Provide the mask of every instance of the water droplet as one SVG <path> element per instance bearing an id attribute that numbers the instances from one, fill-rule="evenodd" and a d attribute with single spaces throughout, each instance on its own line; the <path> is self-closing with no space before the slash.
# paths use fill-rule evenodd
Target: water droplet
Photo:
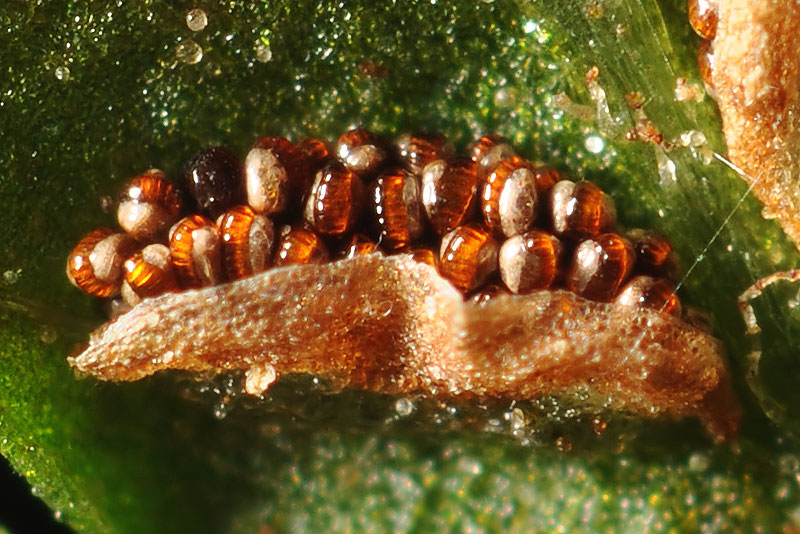
<path id="1" fill-rule="evenodd" d="M 602 152 L 605 147 L 604 140 L 599 136 L 595 134 L 587 136 L 584 142 L 584 145 L 587 150 L 588 151 L 593 154 L 598 154 Z"/>
<path id="2" fill-rule="evenodd" d="M 177 44 L 176 53 L 176 57 L 178 60 L 190 65 L 199 63 L 203 57 L 203 50 L 197 43 L 190 39 Z"/>
<path id="3" fill-rule="evenodd" d="M 216 404 L 213 408 L 213 414 L 216 419 L 221 420 L 225 418 L 228 414 L 229 410 L 229 405 L 227 401 L 221 401 Z"/>
<path id="4" fill-rule="evenodd" d="M 208 19 L 206 13 L 201 9 L 196 8 L 189 11 L 186 16 L 186 23 L 188 27 L 191 31 L 197 32 L 205 29 L 208 23 Z"/>
<path id="5" fill-rule="evenodd" d="M 695 472 L 700 472 L 704 471 L 708 469 L 710 465 L 710 460 L 708 456 L 704 454 L 700 453 L 695 453 L 690 456 L 688 462 L 688 467 L 690 471 Z"/>
<path id="6" fill-rule="evenodd" d="M 608 422 L 600 417 L 595 417 L 592 422 L 593 432 L 597 435 L 601 435 L 605 433 L 608 427 Z"/>
<path id="7" fill-rule="evenodd" d="M 60 66 L 55 68 L 54 73 L 56 78 L 60 81 L 68 81 L 70 77 L 70 73 L 69 69 L 65 66 Z"/>
<path id="8" fill-rule="evenodd" d="M 39 337 L 42 343 L 50 344 L 54 343 L 57 339 L 57 333 L 55 329 L 50 326 L 43 326 L 40 331 Z"/>
<path id="9" fill-rule="evenodd" d="M 395 406 L 395 410 L 398 415 L 402 417 L 408 416 L 412 413 L 414 409 L 414 405 L 412 401 L 406 398 L 401 398 L 396 401 Z"/>
<path id="10" fill-rule="evenodd" d="M 555 439 L 555 446 L 558 451 L 564 453 L 568 452 L 572 450 L 572 445 L 571 441 L 566 438 L 562 436 L 560 436 Z"/>
<path id="11" fill-rule="evenodd" d="M 13 270 L 8 270 L 3 273 L 3 279 L 6 284 L 11 285 L 15 284 L 19 280 L 19 276 L 22 270 L 11 271 Z"/>
<path id="12" fill-rule="evenodd" d="M 265 63 L 269 62 L 272 58 L 272 53 L 271 48 L 267 45 L 260 42 L 256 45 L 255 51 L 255 55 L 258 62 Z"/>
<path id="13" fill-rule="evenodd" d="M 517 407 L 504 414 L 504 416 L 509 422 L 510 427 L 512 431 L 518 431 L 524 429 L 526 425 L 526 421 L 524 412 L 519 408 Z"/>
<path id="14" fill-rule="evenodd" d="M 778 466 L 780 470 L 784 473 L 789 475 L 793 475 L 797 474 L 800 469 L 800 461 L 795 455 L 788 453 L 781 455 L 778 459 Z"/>

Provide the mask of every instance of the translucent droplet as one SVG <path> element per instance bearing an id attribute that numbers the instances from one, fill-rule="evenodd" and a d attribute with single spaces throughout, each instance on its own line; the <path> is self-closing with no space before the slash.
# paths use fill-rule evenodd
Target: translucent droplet
<path id="1" fill-rule="evenodd" d="M 178 60 L 187 64 L 197 64 L 203 59 L 203 50 L 197 43 L 190 39 L 191 40 L 186 40 L 179 43 L 176 49 L 176 57 Z"/>
<path id="2" fill-rule="evenodd" d="M 68 81 L 70 76 L 70 72 L 68 68 L 64 66 L 60 66 L 55 68 L 54 73 L 56 78 L 61 81 Z"/>
<path id="3" fill-rule="evenodd" d="M 255 52 L 255 56 L 258 61 L 262 63 L 269 62 L 272 58 L 272 53 L 271 48 L 267 45 L 260 42 L 256 45 Z"/>
<path id="4" fill-rule="evenodd" d="M 700 472 L 704 471 L 708 469 L 710 465 L 710 460 L 708 456 L 704 454 L 700 453 L 695 453 L 690 456 L 688 462 L 688 467 L 690 471 L 695 472 Z"/>
<path id="5" fill-rule="evenodd" d="M 15 284 L 19 279 L 20 270 L 15 271 L 8 270 L 3 273 L 3 279 L 6 284 L 11 285 Z"/>
<path id="6" fill-rule="evenodd" d="M 57 333 L 55 329 L 50 326 L 43 326 L 40 331 L 40 335 L 39 335 L 41 342 L 46 344 L 50 344 L 54 343 L 57 339 Z"/>
<path id="7" fill-rule="evenodd" d="M 216 419 L 221 420 L 225 418 L 228 414 L 229 408 L 228 402 L 223 401 L 216 404 L 213 408 L 213 414 Z"/>
<path id="8" fill-rule="evenodd" d="M 584 143 L 585 148 L 592 154 L 598 154 L 602 152 L 605 146 L 603 139 L 597 135 L 593 134 L 586 137 Z"/>
<path id="9" fill-rule="evenodd" d="M 186 16 L 186 23 L 188 27 L 191 31 L 197 32 L 202 30 L 206 28 L 208 21 L 206 13 L 201 9 L 196 8 L 189 11 Z"/>
<path id="10" fill-rule="evenodd" d="M 597 435 L 601 435 L 605 433 L 608 427 L 607 421 L 600 417 L 595 417 L 592 422 L 593 432 Z"/>
<path id="11" fill-rule="evenodd" d="M 570 440 L 562 436 L 560 436 L 555 439 L 555 445 L 556 449 L 560 452 L 566 453 L 572 450 L 572 444 Z"/>
<path id="12" fill-rule="evenodd" d="M 395 406 L 395 410 L 398 415 L 402 417 L 408 416 L 412 413 L 414 409 L 414 405 L 412 401 L 406 398 L 401 398 L 396 401 Z"/>

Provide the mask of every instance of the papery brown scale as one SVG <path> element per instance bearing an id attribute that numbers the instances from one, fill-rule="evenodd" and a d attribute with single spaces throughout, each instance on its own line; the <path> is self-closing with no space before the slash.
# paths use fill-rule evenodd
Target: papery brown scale
<path id="1" fill-rule="evenodd" d="M 722 356 L 721 345 L 710 336 L 673 317 L 646 309 L 589 301 L 567 291 L 547 290 L 524 296 L 499 295 L 479 305 L 464 301 L 461 295 L 432 269 L 405 256 L 366 255 L 327 264 L 276 269 L 227 285 L 152 298 L 92 334 L 88 348 L 69 362 L 80 371 L 105 380 L 136 380 L 165 369 L 224 372 L 236 369 L 253 370 L 269 365 L 277 375 L 304 373 L 323 378 L 334 388 L 368 389 L 385 394 L 422 394 L 445 400 L 458 398 L 524 400 L 579 390 L 583 403 L 645 417 L 699 417 L 716 440 L 735 435 L 739 413 Z M 628 357 L 634 349 L 639 357 Z"/>

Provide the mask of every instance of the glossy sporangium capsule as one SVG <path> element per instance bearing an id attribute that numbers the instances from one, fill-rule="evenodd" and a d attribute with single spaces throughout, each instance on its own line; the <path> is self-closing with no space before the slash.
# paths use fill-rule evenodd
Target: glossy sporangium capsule
<path id="1" fill-rule="evenodd" d="M 524 294 L 539 289 L 545 289 L 551 286 L 561 270 L 561 260 L 563 249 L 561 242 L 554 235 L 538 230 L 532 230 L 523 234 L 515 236 L 505 241 L 500 248 L 498 261 L 501 278 L 510 291 L 516 294 Z"/>
<path id="2" fill-rule="evenodd" d="M 718 21 L 718 6 L 716 0 L 688 0 L 688 16 L 690 24 L 697 34 L 705 39 L 711 39 L 715 38 Z"/>
<path id="3" fill-rule="evenodd" d="M 365 200 L 365 188 L 359 176 L 337 163 L 326 166 L 317 173 L 306 203 L 304 214 L 305 219 L 308 224 L 321 234 L 331 236 L 339 236 L 352 229 L 362 210 Z"/>
<path id="4" fill-rule="evenodd" d="M 502 161 L 515 155 L 515 151 L 506 138 L 496 134 L 485 134 L 470 148 L 470 158 L 478 164 L 478 173 L 481 178 L 485 177 L 489 173 Z"/>
<path id="5" fill-rule="evenodd" d="M 626 239 L 616 234 L 606 233 L 580 242 L 576 248 L 566 279 L 566 287 L 581 296 L 590 300 L 603 301 L 612 301 L 618 293 L 620 288 L 630 275 L 635 261 L 635 255 L 631 243 Z"/>
<path id="6" fill-rule="evenodd" d="M 412 174 L 419 175 L 427 164 L 438 159 L 445 159 L 451 156 L 453 152 L 453 148 L 442 135 L 431 133 L 420 133 L 418 134 L 405 134 L 397 138 L 396 143 L 396 147 L 399 155 L 405 166 Z"/>
<path id="7" fill-rule="evenodd" d="M 697 63 L 699 72 L 707 90 L 713 94 L 714 87 L 713 78 L 713 73 L 715 64 L 714 57 L 713 42 L 709 40 L 703 40 L 698 47 L 697 56 Z"/>
<path id="8" fill-rule="evenodd" d="M 287 139 L 280 137 L 265 137 L 256 142 L 245 158 L 245 186 L 247 202 L 255 212 L 270 215 L 283 212 L 292 198 L 298 197 L 310 181 L 310 163 L 301 151 Z"/>
<path id="9" fill-rule="evenodd" d="M 469 302 L 475 305 L 480 306 L 484 305 L 494 298 L 500 295 L 508 294 L 507 288 L 501 285 L 495 284 L 488 284 L 480 288 L 469 297 Z"/>
<path id="10" fill-rule="evenodd" d="M 559 172 L 551 167 L 539 165 L 533 167 L 534 178 L 536 183 L 537 193 L 540 198 L 546 198 L 548 197 L 553 186 L 564 178 Z"/>
<path id="11" fill-rule="evenodd" d="M 342 134 L 337 141 L 336 148 L 336 154 L 339 160 L 347 169 L 361 176 L 369 175 L 379 170 L 382 165 L 386 162 L 388 155 L 385 141 L 372 132 L 362 127 L 357 127 Z"/>
<path id="12" fill-rule="evenodd" d="M 379 233 L 381 246 L 388 250 L 394 250 L 406 247 L 420 236 L 423 230 L 423 221 L 422 208 L 418 181 L 415 176 L 401 169 L 396 169 L 383 174 L 369 187 L 370 207 L 369 211 L 375 222 Z"/>
<path id="13" fill-rule="evenodd" d="M 346 240 L 339 252 L 339 256 L 343 258 L 352 258 L 361 255 L 370 254 L 378 250 L 378 246 L 376 242 L 363 234 L 355 234 Z"/>
<path id="14" fill-rule="evenodd" d="M 119 293 L 123 275 L 123 261 L 136 251 L 137 245 L 134 239 L 124 233 L 114 233 L 110 228 L 98 228 L 85 235 L 73 249 L 67 260 L 66 273 L 71 283 L 88 294 L 99 297 L 109 297 Z"/>
<path id="15" fill-rule="evenodd" d="M 325 165 L 330 162 L 333 156 L 324 141 L 314 138 L 305 138 L 297 143 L 297 147 L 306 157 L 309 161 L 311 165 L 312 174 L 317 171 Z"/>
<path id="16" fill-rule="evenodd" d="M 154 239 L 167 230 L 177 219 L 180 214 L 182 205 L 179 193 L 168 181 L 164 172 L 158 169 L 151 169 L 129 181 L 124 187 L 121 194 L 117 211 L 117 218 L 121 227 L 132 236 L 140 240 Z"/>
<path id="17" fill-rule="evenodd" d="M 553 232 L 559 237 L 570 239 L 594 236 L 601 232 L 609 230 L 615 223 L 616 213 L 613 202 L 600 188 L 590 182 L 582 182 L 576 183 L 569 180 L 562 180 L 552 187 L 550 197 L 550 213 Z"/>
<path id="18" fill-rule="evenodd" d="M 222 244 L 217 226 L 210 220 L 200 215 L 196 214 L 187 217 L 175 224 L 170 230 L 169 246 L 173 264 L 182 286 L 189 288 L 196 288 L 218 284 L 224 280 L 224 275 L 222 263 Z"/>
<path id="19" fill-rule="evenodd" d="M 155 297 L 178 289 L 178 284 L 170 255 L 169 248 L 161 244 L 150 244 L 126 260 L 124 264 L 124 285 L 123 296 L 129 305 L 135 306 L 140 299 Z"/>
<path id="20" fill-rule="evenodd" d="M 315 263 L 322 263 L 328 260 L 329 254 L 325 245 L 320 238 L 314 231 L 301 227 L 294 227 L 286 226 L 281 229 L 279 242 L 276 247 L 275 266 L 300 265 Z"/>
<path id="21" fill-rule="evenodd" d="M 522 233 L 532 226 L 537 217 L 537 186 L 534 173 L 529 162 L 517 156 L 513 156 L 497 164 L 493 171 L 489 173 L 484 184 L 481 199 L 481 210 L 485 224 L 495 235 L 500 236 L 511 237 Z"/>
<path id="22" fill-rule="evenodd" d="M 417 263 L 424 263 L 438 270 L 439 260 L 438 252 L 426 247 L 418 247 L 402 253 L 409 254 Z"/>
<path id="23" fill-rule="evenodd" d="M 436 233 L 442 235 L 459 226 L 468 222 L 474 217 L 478 200 L 478 192 L 479 180 L 477 173 L 477 164 L 472 160 L 461 158 L 453 158 L 445 160 L 441 159 L 427 164 L 423 170 L 421 181 L 422 189 L 422 204 L 428 219 Z"/>
<path id="24" fill-rule="evenodd" d="M 634 229 L 627 232 L 626 236 L 633 245 L 636 256 L 636 271 L 644 274 L 676 280 L 679 273 L 679 267 L 677 258 L 671 244 L 666 237 L 660 234 L 640 229 Z"/>
<path id="25" fill-rule="evenodd" d="M 497 270 L 497 260 L 498 244 L 487 231 L 476 225 L 472 224 L 457 227 L 442 237 L 439 256 L 439 272 L 464 294 L 481 285 L 487 278 L 491 274 Z"/>
<path id="26" fill-rule="evenodd" d="M 680 316 L 681 312 L 680 302 L 675 292 L 675 286 L 668 280 L 641 275 L 635 277 L 625 285 L 615 299 L 615 302 L 624 305 L 645 307 L 657 310 L 663 313 Z"/>
<path id="27" fill-rule="evenodd" d="M 242 184 L 242 169 L 237 157 L 232 151 L 225 147 L 215 147 L 198 153 L 189 160 L 184 169 L 183 178 L 184 187 L 195 201 L 198 207 L 205 215 L 215 218 L 229 208 L 244 202 L 244 188 Z"/>
<path id="28" fill-rule="evenodd" d="M 272 251 L 275 240 L 274 227 L 272 221 L 263 215 L 255 213 L 249 206 L 238 206 L 229 210 L 220 217 L 218 225 L 222 241 L 223 262 L 229 279 L 234 280 L 246 277 L 265 270 L 272 264 Z"/>

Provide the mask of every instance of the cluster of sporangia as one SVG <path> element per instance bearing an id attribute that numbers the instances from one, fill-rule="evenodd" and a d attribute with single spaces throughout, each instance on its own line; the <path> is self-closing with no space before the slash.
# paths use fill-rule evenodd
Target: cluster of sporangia
<path id="1" fill-rule="evenodd" d="M 678 315 L 681 308 L 670 281 L 678 271 L 670 244 L 663 237 L 638 230 L 623 236 L 615 232 L 615 210 L 611 199 L 591 181 L 572 182 L 551 168 L 537 166 L 517 155 L 503 138 L 488 134 L 475 143 L 468 157 L 455 157 L 444 137 L 427 134 L 401 136 L 393 146 L 374 133 L 358 127 L 340 136 L 332 153 L 324 142 L 313 138 L 294 143 L 282 137 L 266 137 L 257 141 L 242 163 L 228 148 L 218 147 L 198 153 L 186 164 L 182 178 L 187 197 L 170 184 L 162 170 L 150 170 L 126 183 L 119 202 L 117 216 L 124 233 L 101 227 L 81 239 L 69 257 L 67 271 L 72 282 L 87 293 L 106 298 L 120 293 L 128 306 L 167 292 L 212 285 L 243 278 L 272 267 L 323 262 L 381 251 L 387 254 L 405 253 L 434 267 L 466 296 L 480 301 L 500 292 L 522 293 L 562 286 L 588 299 L 651 307 Z"/>

